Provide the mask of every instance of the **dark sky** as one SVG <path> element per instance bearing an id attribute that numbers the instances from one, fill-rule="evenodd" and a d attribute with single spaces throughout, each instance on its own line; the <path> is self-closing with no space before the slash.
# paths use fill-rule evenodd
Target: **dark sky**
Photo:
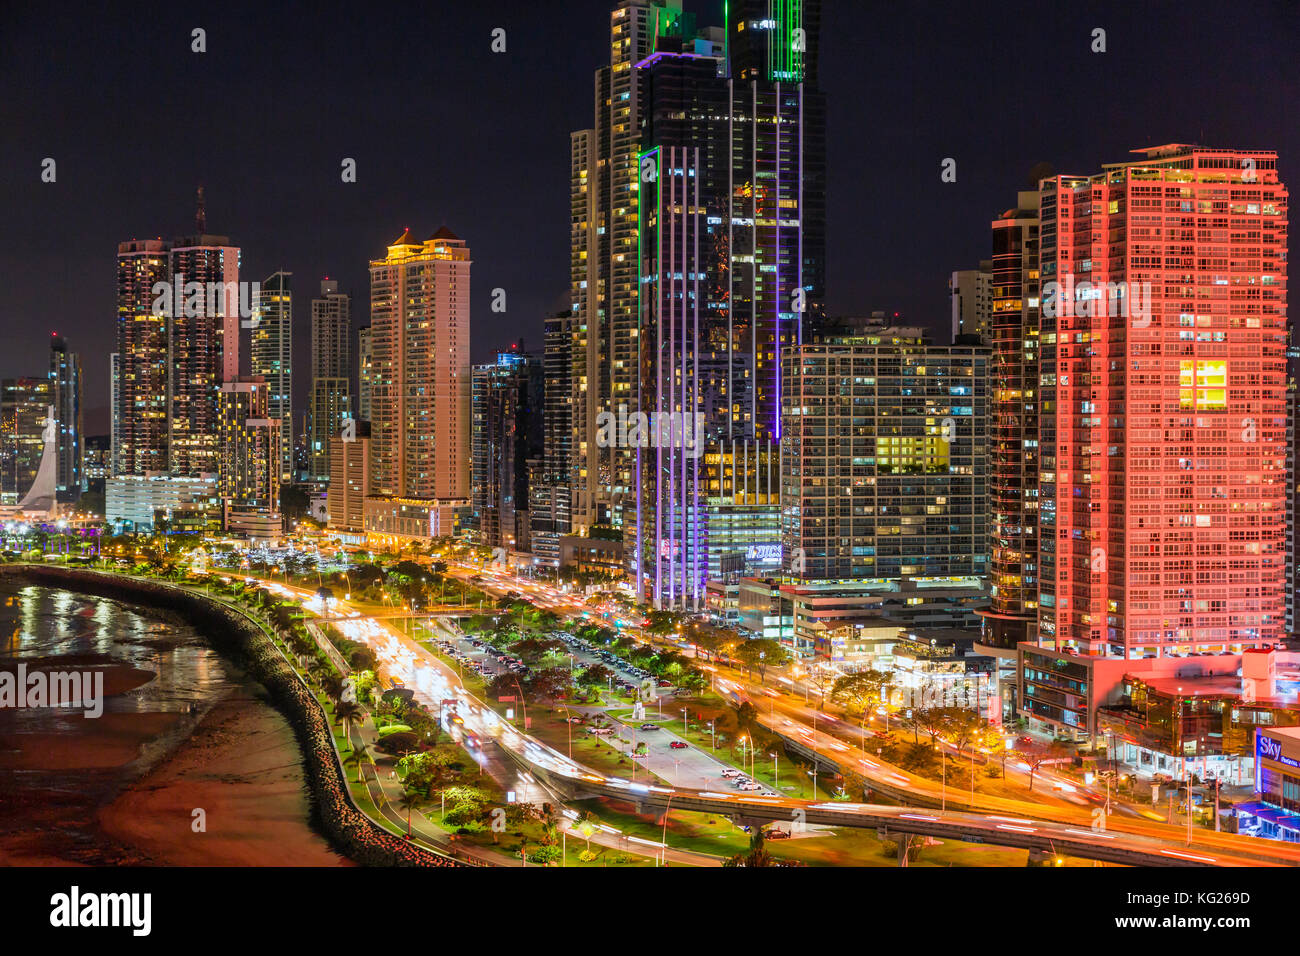
<path id="1" fill-rule="evenodd" d="M 355 324 L 368 322 L 367 263 L 407 226 L 423 237 L 445 222 L 473 247 L 473 359 L 482 361 L 520 335 L 539 348 L 542 315 L 568 302 L 568 132 L 592 124 L 592 70 L 607 58 L 608 0 L 430 2 L 268 5 L 145 3 L 82 8 L 65 3 L 0 13 L 0 376 L 44 373 L 48 335 L 58 329 L 84 357 L 88 430 L 107 431 L 108 355 L 113 346 L 115 248 L 118 241 L 191 231 L 195 185 L 206 185 L 209 231 L 230 236 L 243 249 L 243 278 L 252 281 L 281 268 L 295 272 L 299 394 L 306 390 L 309 299 L 326 273 L 353 294 Z M 990 219 L 1012 204 L 1032 165 L 1045 160 L 1061 172 L 1090 173 L 1140 147 L 1175 141 L 1278 149 L 1284 182 L 1299 183 L 1300 9 L 1295 1 L 996 3 L 825 0 L 820 81 L 829 99 L 828 302 L 832 314 L 887 309 L 940 330 L 948 325 L 947 275 L 988 255 Z M 686 2 L 703 23 L 719 23 L 721 2 Z M 490 289 L 507 290 L 507 315 L 488 312 Z M 190 32 L 196 26 L 207 30 L 207 53 L 192 53 Z M 340 182 L 342 158 L 357 159 L 358 183 Z M 57 183 L 40 183 L 42 158 L 57 159 Z M 958 160 L 957 183 L 939 181 L 944 157 Z M 507 30 L 507 54 L 490 52 L 491 30 Z M 1089 52 L 1094 27 L 1107 30 L 1107 53 Z"/>

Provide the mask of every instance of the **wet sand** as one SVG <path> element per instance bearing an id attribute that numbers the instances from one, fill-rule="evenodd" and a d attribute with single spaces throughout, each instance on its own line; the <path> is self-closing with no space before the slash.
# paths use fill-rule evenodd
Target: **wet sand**
<path id="1" fill-rule="evenodd" d="M 98 813 L 98 824 L 104 836 L 138 854 L 137 862 L 149 864 L 234 866 L 247 865 L 327 866 L 352 865 L 309 826 L 310 810 L 298 746 L 288 721 L 254 693 L 258 686 L 246 683 L 208 712 L 193 734 L 170 757 Z M 196 833 L 195 809 L 202 809 L 205 830 Z"/>

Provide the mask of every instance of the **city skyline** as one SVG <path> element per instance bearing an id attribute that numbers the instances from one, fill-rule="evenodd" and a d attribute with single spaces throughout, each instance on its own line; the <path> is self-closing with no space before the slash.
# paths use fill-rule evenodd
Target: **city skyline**
<path id="1" fill-rule="evenodd" d="M 435 101 L 445 123 L 477 130 L 453 155 L 431 149 L 422 172 L 418 150 L 375 150 L 367 123 L 346 116 L 326 123 L 330 105 L 378 94 L 382 74 L 356 85 L 355 52 L 378 43 L 375 31 L 355 47 L 338 47 L 341 69 L 319 78 L 310 52 L 339 44 L 329 11 L 284 31 L 274 11 L 259 11 L 267 29 L 246 31 L 212 19 L 207 54 L 190 52 L 190 15 L 163 12 L 139 34 L 138 59 L 175 73 L 180 84 L 215 84 L 249 107 L 234 117 L 205 117 L 204 136 L 177 145 L 174 155 L 128 153 L 132 172 L 151 181 L 149 193 L 128 198 L 107 185 L 126 176 L 127 155 L 108 148 L 120 131 L 87 114 L 74 143 L 51 127 L 96 103 L 82 67 L 61 67 L 18 105 L 29 142 L 0 156 L 0 205 L 11 210 L 15 228 L 0 240 L 0 262 L 22 263 L 0 290 L 0 376 L 22 376 L 41 368 L 40 346 L 17 332 L 31 316 L 55 314 L 41 331 L 65 333 L 91 361 L 84 362 L 87 432 L 107 434 L 110 334 L 102 320 L 112 309 L 112 275 L 99 256 L 84 270 L 71 270 L 48 222 L 75 221 L 86 250 L 189 231 L 194 188 L 206 186 L 212 231 L 238 237 L 246 278 L 293 270 L 309 290 L 327 275 L 359 302 L 366 292 L 366 261 L 406 224 L 447 222 L 474 239 L 479 263 L 474 280 L 475 324 L 498 321 L 502 339 L 476 336 L 472 361 L 483 362 L 518 337 L 540 349 L 544 316 L 567 305 L 565 137 L 589 124 L 591 73 L 600 60 L 610 4 L 594 0 L 557 19 L 540 9 L 501 12 L 454 7 L 440 13 L 436 35 L 483 36 L 481 45 L 460 41 L 439 60 L 483 87 L 473 104 Z M 947 276 L 989 257 L 988 236 L 975 224 L 998 215 L 1038 161 L 1080 176 L 1138 146 L 1167 142 L 1223 143 L 1278 151 L 1283 181 L 1300 150 L 1296 128 L 1282 121 L 1298 82 L 1275 57 L 1239 54 L 1273 48 L 1292 14 L 1284 3 L 1264 3 L 1236 21 L 1234 32 L 1185 71 L 1177 52 L 1195 37 L 1195 4 L 1160 22 L 1167 35 L 1152 45 L 1141 12 L 1109 3 L 1075 14 L 1015 7 L 953 9 L 921 20 L 886 10 L 863 16 L 850 4 L 830 4 L 824 14 L 821 69 L 837 77 L 828 94 L 827 308 L 830 315 L 885 309 L 936 332 L 947 324 Z M 92 20 L 65 21 L 55 16 L 15 23 L 16 55 L 1 69 L 39 78 L 48 67 L 31 57 L 54 35 L 73 49 L 93 41 Z M 1126 107 L 1087 135 L 1049 108 L 1064 76 L 1089 75 L 1099 95 L 1121 98 Z M 262 112 L 272 105 L 256 86 L 261 67 L 234 77 L 212 70 L 214 59 L 258 61 L 257 46 L 273 35 L 284 74 L 317 77 L 278 87 L 277 127 L 262 131 Z M 239 120 L 285 146 L 216 166 L 201 150 L 202 139 Z M 967 82 L 983 49 L 1015 49 L 1016 69 Z M 1181 73 L 1180 96 L 1171 101 L 1144 80 L 1164 64 Z M 309 355 L 308 300 L 301 296 L 294 315 L 294 352 Z M 531 224 L 525 227 L 516 204 L 492 183 L 527 183 Z M 396 41 L 394 64 L 419 61 L 416 29 Z M 721 3 L 686 3 L 701 25 L 721 22 Z M 548 49 L 571 54 L 547 60 L 545 84 L 524 80 Z M 510 301 L 503 317 L 485 311 L 492 289 L 505 288 Z M 897 223 L 930 223 L 908 243 L 895 242 Z M 346 156 L 358 159 L 357 183 L 342 184 L 338 166 Z M 144 130 L 175 106 L 123 120 Z M 489 52 L 491 29 L 507 29 L 507 53 Z M 957 183 L 940 183 L 940 161 L 957 158 Z M 1107 28 L 1107 53 L 1089 51 L 1093 27 Z M 56 184 L 40 184 L 41 160 L 58 161 Z M 429 136 L 399 118 L 394 128 L 416 144 Z M 980 133 L 1022 116 L 1057 118 L 1016 123 L 996 137 Z M 1052 57 L 1036 51 L 1039 32 L 1054 36 Z M 325 203 L 303 204 L 304 189 L 324 190 Z M 307 375 L 295 382 L 295 407 L 306 399 Z M 855 63 L 864 49 L 876 67 L 862 71 Z M 490 123 L 492 102 L 510 122 Z M 515 148 L 521 133 L 531 148 Z"/>

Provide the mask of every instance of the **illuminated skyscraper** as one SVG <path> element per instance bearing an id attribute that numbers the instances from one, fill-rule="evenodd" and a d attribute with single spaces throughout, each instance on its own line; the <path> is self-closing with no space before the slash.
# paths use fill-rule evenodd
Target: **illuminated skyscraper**
<path id="1" fill-rule="evenodd" d="M 1041 580 L 1038 641 L 1060 653 L 1133 657 L 1229 652 L 1273 643 L 1283 638 L 1286 499 L 1286 312 L 1287 190 L 1278 178 L 1275 152 L 1172 145 L 1136 150 L 1143 158 L 1108 166 L 1092 176 L 1055 176 L 1042 183 L 1040 246 L 1042 289 Z"/>
<path id="2" fill-rule="evenodd" d="M 327 279 L 321 282 L 321 295 L 312 301 L 312 381 L 309 402 L 310 425 L 308 438 L 309 472 L 318 481 L 330 480 L 330 439 L 340 433 L 345 418 L 351 417 L 351 358 L 350 297 L 339 292 L 337 281 Z"/>
<path id="3" fill-rule="evenodd" d="M 29 492 L 39 471 L 45 446 L 44 435 L 50 410 L 55 407 L 55 389 L 53 380 L 43 376 L 0 379 L 0 505 L 16 505 Z"/>
<path id="4" fill-rule="evenodd" d="M 74 502 L 80 499 L 84 481 L 85 436 L 83 426 L 81 361 L 79 355 L 69 349 L 65 340 L 55 332 L 51 342 L 49 374 L 56 420 L 58 448 L 58 463 L 56 485 L 57 495 L 59 502 Z"/>
<path id="5" fill-rule="evenodd" d="M 529 460 L 540 455 L 543 430 L 543 369 L 541 361 L 518 350 L 499 354 L 496 363 L 474 366 L 472 389 L 472 489 L 473 521 L 483 545 L 514 550 L 531 551 L 529 516 Z"/>
<path id="6" fill-rule="evenodd" d="M 221 383 L 238 379 L 241 306 L 251 315 L 253 302 L 242 302 L 239 281 L 240 250 L 225 236 L 208 234 L 201 196 L 195 234 L 175 240 L 169 251 L 169 278 L 174 296 L 167 322 L 167 469 L 174 475 L 194 475 L 218 471 L 218 402 Z"/>
<path id="7" fill-rule="evenodd" d="M 989 500 L 991 515 L 990 607 L 983 612 L 986 643 L 1003 648 L 1014 648 L 1018 642 L 1031 639 L 1036 632 L 1039 583 L 1038 562 L 1040 379 L 1039 305 L 1040 301 L 1038 191 L 1020 192 L 1017 205 L 992 222 L 992 259 L 989 285 L 990 311 L 987 332 L 993 347 L 990 433 L 992 442 Z"/>
<path id="8" fill-rule="evenodd" d="M 779 462 L 783 349 L 803 343 L 823 323 L 824 221 L 824 101 L 816 86 L 815 53 L 820 4 L 739 3 L 730 5 L 724 27 L 696 29 L 693 16 L 674 10 L 659 13 L 651 52 L 635 64 L 642 138 L 638 160 L 639 376 L 630 408 L 648 414 L 682 416 L 702 429 L 703 449 L 656 446 L 633 449 L 636 510 L 623 509 L 624 551 L 639 592 L 659 606 L 701 607 L 706 579 L 725 565 L 763 574 L 780 567 Z"/>
<path id="9" fill-rule="evenodd" d="M 358 329 L 357 369 L 358 389 L 357 418 L 366 421 L 371 421 L 374 367 L 372 330 L 369 325 Z"/>
<path id="10" fill-rule="evenodd" d="M 281 449 L 281 423 L 268 415 L 272 388 L 258 376 L 223 383 L 220 391 L 219 414 L 219 450 L 218 493 L 223 505 L 224 523 L 229 530 L 273 532 L 278 529 Z"/>
<path id="11" fill-rule="evenodd" d="M 280 448 L 280 480 L 285 483 L 293 479 L 293 421 L 292 406 L 293 384 L 292 307 L 291 272 L 277 271 L 263 281 L 257 297 L 251 335 L 250 357 L 252 375 L 264 379 L 268 390 L 268 416 L 278 421 L 281 429 Z"/>
<path id="12" fill-rule="evenodd" d="M 115 422 L 114 475 L 141 475 L 151 471 L 167 471 L 168 465 L 170 363 L 169 358 L 169 317 L 154 309 L 156 284 L 171 284 L 170 242 L 157 239 L 120 242 L 117 255 L 116 361 L 114 365 L 115 400 L 113 413 Z"/>
<path id="13" fill-rule="evenodd" d="M 450 533 L 456 509 L 467 507 L 470 489 L 470 249 L 465 242 L 444 226 L 421 243 L 407 231 L 388 247 L 386 258 L 370 262 L 373 363 L 371 481 L 377 498 L 414 499 L 428 514 L 427 534 Z M 392 516 L 408 526 L 397 510 L 377 502 L 374 513 Z"/>
<path id="14" fill-rule="evenodd" d="M 898 328 L 860 336 L 835 337 L 786 349 L 782 457 L 783 547 L 788 575 L 798 581 L 831 581 L 963 578 L 984 576 L 988 566 L 988 347 L 971 340 L 943 346 L 930 344 L 920 329 Z"/>

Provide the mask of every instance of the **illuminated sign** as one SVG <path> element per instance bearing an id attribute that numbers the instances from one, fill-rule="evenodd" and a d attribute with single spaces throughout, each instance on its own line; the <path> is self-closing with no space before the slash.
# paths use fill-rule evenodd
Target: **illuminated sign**
<path id="1" fill-rule="evenodd" d="M 1282 742 L 1261 734 L 1257 734 L 1257 759 L 1269 759 L 1287 766 L 1300 769 L 1300 760 L 1282 754 Z"/>
<path id="2" fill-rule="evenodd" d="M 746 560 L 753 563 L 772 564 L 779 564 L 781 560 L 781 545 L 777 544 L 753 545 L 748 547 L 746 554 Z"/>

